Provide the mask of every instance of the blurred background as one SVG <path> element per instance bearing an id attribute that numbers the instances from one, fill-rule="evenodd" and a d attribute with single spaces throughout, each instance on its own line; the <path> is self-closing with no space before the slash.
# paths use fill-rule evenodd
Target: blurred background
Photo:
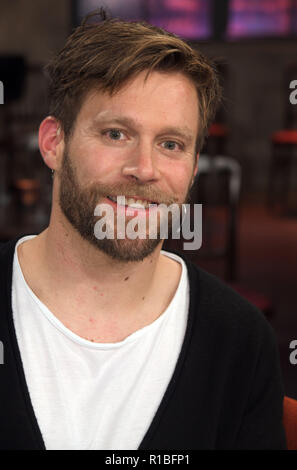
<path id="1" fill-rule="evenodd" d="M 225 98 L 212 126 L 200 159 L 199 174 L 192 191 L 192 202 L 203 204 L 203 240 L 201 249 L 184 252 L 192 261 L 224 280 L 262 310 L 273 327 L 278 341 L 286 394 L 297 399 L 297 365 L 290 363 L 290 343 L 297 338 L 297 90 L 297 47 L 297 0 L 30 0 L 0 0 L 0 80 L 3 84 L 3 102 L 0 106 L 0 241 L 5 241 L 21 235 L 39 233 L 48 225 L 51 200 L 51 173 L 43 163 L 38 148 L 38 126 L 48 112 L 48 101 L 43 67 L 51 56 L 62 47 L 68 35 L 86 13 L 103 5 L 111 15 L 131 20 L 144 20 L 168 30 L 184 38 L 215 61 L 219 70 Z M 163 248 L 178 251 L 183 250 L 183 240 L 168 240 Z"/>

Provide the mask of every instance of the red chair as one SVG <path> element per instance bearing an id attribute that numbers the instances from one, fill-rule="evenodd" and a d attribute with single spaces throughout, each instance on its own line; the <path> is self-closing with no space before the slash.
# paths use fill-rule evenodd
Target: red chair
<path id="1" fill-rule="evenodd" d="M 221 155 L 225 155 L 226 143 L 229 134 L 229 130 L 227 126 L 223 123 L 218 122 L 214 122 L 210 127 L 208 131 L 208 135 L 204 149 L 205 153 L 211 156 Z"/>
<path id="2" fill-rule="evenodd" d="M 287 450 L 297 450 L 297 400 L 285 396 L 283 406 L 283 422 L 285 430 L 287 442 Z"/>

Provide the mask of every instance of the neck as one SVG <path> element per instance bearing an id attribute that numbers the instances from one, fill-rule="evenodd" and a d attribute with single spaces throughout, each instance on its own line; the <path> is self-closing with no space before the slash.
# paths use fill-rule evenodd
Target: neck
<path id="1" fill-rule="evenodd" d="M 86 301 L 99 303 L 104 311 L 104 305 L 108 311 L 111 305 L 118 304 L 123 312 L 143 301 L 153 288 L 157 277 L 162 272 L 162 258 L 161 253 L 162 241 L 152 253 L 141 261 L 126 262 L 115 260 L 105 253 L 82 238 L 78 232 L 73 228 L 65 218 L 60 216 L 52 216 L 49 227 L 32 241 L 32 248 L 34 243 L 35 259 L 40 259 L 40 266 L 46 277 L 46 281 L 53 289 L 71 293 L 76 293 L 78 302 Z"/>

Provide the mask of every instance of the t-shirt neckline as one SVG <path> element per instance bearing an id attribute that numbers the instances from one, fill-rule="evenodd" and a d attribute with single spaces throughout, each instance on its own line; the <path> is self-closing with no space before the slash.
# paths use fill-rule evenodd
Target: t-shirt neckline
<path id="1" fill-rule="evenodd" d="M 169 304 L 163 313 L 159 317 L 149 324 L 132 333 L 122 340 L 114 343 L 101 343 L 93 342 L 82 337 L 73 332 L 63 324 L 35 294 L 27 283 L 25 279 L 19 262 L 17 250 L 18 246 L 25 241 L 33 238 L 37 235 L 27 235 L 18 240 L 15 247 L 15 258 L 16 266 L 22 282 L 30 296 L 37 305 L 43 314 L 51 324 L 68 338 L 81 346 L 91 349 L 114 349 L 122 347 L 141 338 L 143 335 L 156 328 L 167 318 L 178 299 L 181 291 L 181 288 L 185 281 L 186 271 L 186 266 L 184 260 L 176 254 L 162 250 L 161 249 L 160 253 L 180 263 L 182 267 L 182 270 L 179 282 L 175 293 Z"/>

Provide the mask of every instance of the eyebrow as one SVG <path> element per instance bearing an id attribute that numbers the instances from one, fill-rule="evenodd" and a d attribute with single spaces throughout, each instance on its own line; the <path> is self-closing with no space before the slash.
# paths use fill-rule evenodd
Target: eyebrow
<path id="1" fill-rule="evenodd" d="M 136 122 L 132 119 L 126 116 L 119 116 L 101 115 L 103 116 L 97 115 L 94 120 L 93 123 L 95 126 L 99 124 L 108 123 L 112 123 L 126 126 L 127 127 L 133 129 L 137 126 Z M 160 136 L 168 134 L 176 136 L 185 139 L 186 143 L 191 144 L 196 139 L 196 135 L 193 135 L 191 130 L 186 126 L 178 127 L 172 126 L 168 126 L 163 128 L 159 134 Z"/>

